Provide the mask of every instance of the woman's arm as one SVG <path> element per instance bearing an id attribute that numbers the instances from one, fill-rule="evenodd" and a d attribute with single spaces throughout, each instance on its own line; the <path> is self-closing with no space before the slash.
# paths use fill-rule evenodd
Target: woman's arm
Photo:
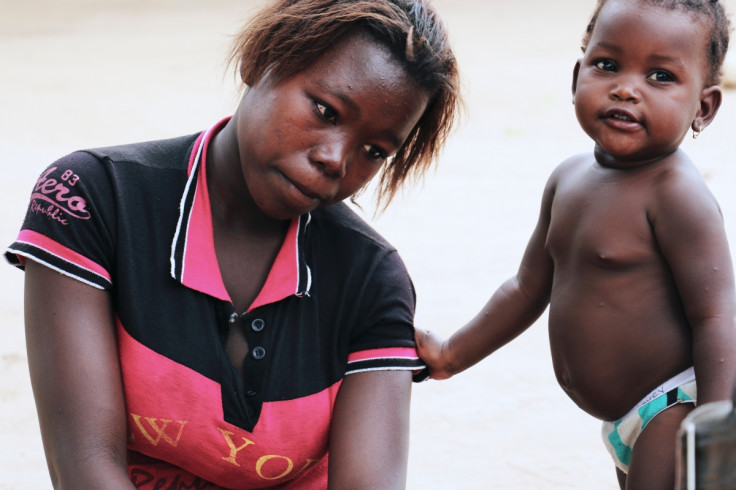
<path id="1" fill-rule="evenodd" d="M 126 451 L 126 416 L 113 316 L 109 293 L 89 286 L 28 259 L 25 268 L 25 316 L 27 349 L 31 379 L 49 472 L 55 488 L 85 488 L 130 489 L 134 488 L 127 474 Z"/>
<path id="2" fill-rule="evenodd" d="M 408 459 L 411 382 L 411 371 L 371 371 L 347 375 L 343 381 L 336 400 L 331 426 L 329 454 L 329 489 L 405 489 Z"/>

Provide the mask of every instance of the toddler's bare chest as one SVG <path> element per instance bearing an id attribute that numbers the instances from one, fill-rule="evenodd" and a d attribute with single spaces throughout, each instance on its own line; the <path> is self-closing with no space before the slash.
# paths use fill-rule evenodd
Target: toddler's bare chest
<path id="1" fill-rule="evenodd" d="M 547 248 L 555 263 L 556 268 L 590 266 L 612 269 L 621 269 L 648 264 L 659 259 L 654 232 L 648 215 L 647 196 L 638 192 L 621 193 L 619 187 L 611 185 L 582 188 L 557 193 L 552 204 L 547 240 Z"/>

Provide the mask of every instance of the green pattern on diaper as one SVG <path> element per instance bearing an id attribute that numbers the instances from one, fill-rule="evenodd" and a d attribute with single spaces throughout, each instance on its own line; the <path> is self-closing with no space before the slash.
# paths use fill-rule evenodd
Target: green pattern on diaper
<path id="1" fill-rule="evenodd" d="M 618 428 L 622 421 L 619 421 L 614 424 L 614 429 L 608 436 L 609 441 L 613 448 L 619 461 L 628 466 L 631 458 L 632 448 L 626 445 L 621 438 L 619 433 Z"/>
<path id="2" fill-rule="evenodd" d="M 628 467 L 630 463 L 632 448 L 625 444 L 619 432 L 619 427 L 624 422 L 628 422 L 623 432 L 627 433 L 634 428 L 631 424 L 636 422 L 628 419 L 623 419 L 613 423 L 613 429 L 608 435 L 608 439 L 619 461 Z M 643 430 L 650 421 L 658 414 L 669 407 L 667 403 L 668 396 L 664 394 L 647 403 L 638 409 L 637 414 L 641 421 L 640 430 Z M 693 398 L 678 387 L 677 390 L 676 402 L 682 402 L 693 401 Z"/>

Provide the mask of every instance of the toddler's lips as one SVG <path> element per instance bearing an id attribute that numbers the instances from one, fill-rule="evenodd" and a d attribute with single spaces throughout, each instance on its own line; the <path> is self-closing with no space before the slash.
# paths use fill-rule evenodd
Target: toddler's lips
<path id="1" fill-rule="evenodd" d="M 636 130 L 640 129 L 642 125 L 632 113 L 626 110 L 618 108 L 613 108 L 604 113 L 603 118 L 609 126 L 624 130 Z"/>

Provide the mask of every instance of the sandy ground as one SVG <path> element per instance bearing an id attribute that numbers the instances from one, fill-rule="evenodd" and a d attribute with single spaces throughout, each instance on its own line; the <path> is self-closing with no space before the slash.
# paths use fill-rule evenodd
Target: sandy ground
<path id="1" fill-rule="evenodd" d="M 417 324 L 448 335 L 474 315 L 494 289 L 514 272 L 534 223 L 544 182 L 552 168 L 566 156 L 592 148 L 575 121 L 570 100 L 570 74 L 578 53 L 579 39 L 594 3 L 590 0 L 528 0 L 517 2 L 486 0 L 434 0 L 448 23 L 463 74 L 467 108 L 463 123 L 453 137 L 436 172 L 396 201 L 382 217 L 372 219 L 370 202 L 364 199 L 368 219 L 398 247 L 412 274 L 419 294 Z M 225 54 L 231 35 L 259 1 L 240 0 L 38 0 L 23 2 L 0 0 L 0 147 L 4 169 L 0 185 L 0 245 L 12 242 L 21 223 L 31 188 L 39 172 L 54 159 L 75 149 L 179 135 L 198 131 L 232 111 L 238 99 L 232 76 L 225 71 Z M 563 395 L 552 375 L 544 318 L 509 346 L 453 380 L 415 385 L 408 488 L 616 489 L 613 467 L 599 439 L 599 422 L 586 415 Z M 0 442 L 0 489 L 38 489 L 49 487 L 26 364 L 22 318 L 22 274 L 8 266 L 0 269 Z M 736 91 L 727 91 L 719 117 L 697 140 L 684 143 L 721 203 L 731 242 L 736 243 L 735 145 Z M 727 0 L 732 12 L 736 12 L 736 0 Z M 736 70 L 733 54 L 728 65 Z"/>

